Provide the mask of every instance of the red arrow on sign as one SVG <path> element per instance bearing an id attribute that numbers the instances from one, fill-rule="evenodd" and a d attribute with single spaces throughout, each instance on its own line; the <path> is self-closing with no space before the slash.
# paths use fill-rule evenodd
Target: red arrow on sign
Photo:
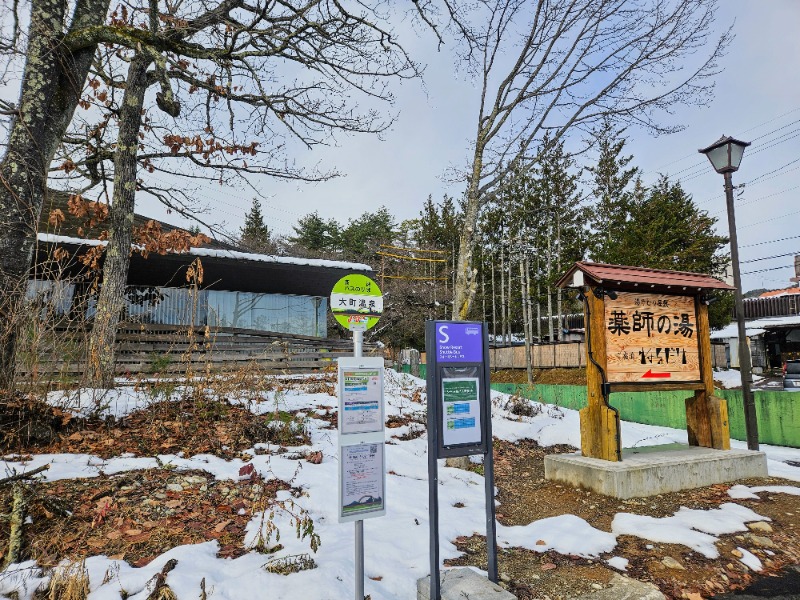
<path id="1" fill-rule="evenodd" d="M 646 373 L 642 375 L 642 378 L 669 378 L 671 377 L 671 373 L 654 373 L 651 369 L 646 372 Z"/>

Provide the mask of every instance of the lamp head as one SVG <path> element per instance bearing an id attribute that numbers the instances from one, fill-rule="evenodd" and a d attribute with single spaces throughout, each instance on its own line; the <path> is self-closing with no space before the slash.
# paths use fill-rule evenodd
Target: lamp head
<path id="1" fill-rule="evenodd" d="M 698 151 L 706 155 L 714 168 L 718 173 L 722 174 L 735 172 L 739 168 L 743 155 L 744 149 L 751 144 L 731 137 L 723 135 L 720 139 L 708 147 Z"/>

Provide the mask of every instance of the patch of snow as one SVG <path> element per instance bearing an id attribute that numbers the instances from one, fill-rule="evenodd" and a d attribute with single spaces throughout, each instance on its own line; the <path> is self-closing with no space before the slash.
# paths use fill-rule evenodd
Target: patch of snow
<path id="1" fill-rule="evenodd" d="M 728 495 L 733 499 L 753 499 L 760 500 L 759 496 L 752 492 L 748 486 L 738 484 L 731 487 L 728 491 Z"/>
<path id="2" fill-rule="evenodd" d="M 505 527 L 499 524 L 497 531 L 498 545 L 502 547 L 520 547 L 539 552 L 551 550 L 567 555 L 576 555 L 584 557 L 595 557 L 613 550 L 616 546 L 616 536 L 592 527 L 583 519 L 571 514 L 566 514 L 535 521 L 525 526 Z"/>
<path id="3" fill-rule="evenodd" d="M 631 535 L 655 542 L 685 545 L 712 560 L 720 555 L 716 547 L 717 535 L 747 531 L 746 522 L 771 520 L 769 518 L 759 515 L 750 509 L 733 503 L 724 503 L 718 509 L 704 510 L 697 510 L 681 507 L 677 513 L 670 517 L 658 518 L 627 513 L 617 513 L 612 522 L 612 532 L 618 535 Z"/>
<path id="4" fill-rule="evenodd" d="M 49 579 L 43 576 L 41 569 L 38 567 L 35 561 L 26 561 L 22 563 L 8 565 L 10 566 L 0 573 L 0 598 L 6 599 L 13 593 L 17 593 L 20 600 L 32 600 L 34 594 L 41 586 L 46 585 Z"/>
<path id="5" fill-rule="evenodd" d="M 757 493 L 761 492 L 778 493 L 783 493 L 791 495 L 800 496 L 800 487 L 788 486 L 754 486 L 750 487 L 743 485 L 736 485 L 731 487 L 728 491 L 729 496 L 734 499 L 760 499 Z"/>
<path id="6" fill-rule="evenodd" d="M 92 589 L 88 600 L 118 600 L 123 589 L 131 600 L 145 600 L 151 591 L 147 585 L 170 558 L 177 558 L 178 566 L 167 575 L 167 582 L 180 600 L 195 600 L 200 594 L 200 579 L 205 578 L 209 597 L 222 600 L 263 597 L 266 592 L 273 599 L 352 597 L 353 584 L 353 525 L 338 523 L 336 501 L 338 473 L 337 432 L 315 416 L 336 409 L 338 399 L 325 393 L 305 393 L 300 386 L 284 385 L 285 393 L 270 392 L 259 398 L 247 395 L 230 399 L 258 415 L 279 408 L 305 412 L 311 443 L 277 455 L 275 445 L 257 444 L 260 453 L 247 449 L 256 472 L 265 479 L 276 478 L 287 481 L 301 493 L 287 511 L 276 508 L 274 524 L 280 528 L 282 548 L 272 556 L 253 552 L 235 559 L 217 559 L 217 542 L 175 547 L 140 569 L 100 555 L 86 559 Z M 387 370 L 385 382 L 386 416 L 411 416 L 412 424 L 385 430 L 391 445 L 386 448 L 386 517 L 364 521 L 367 591 L 374 600 L 404 600 L 412 595 L 416 579 L 428 575 L 428 476 L 426 435 L 405 441 L 395 439 L 411 430 L 424 431 L 425 380 Z M 737 504 L 726 504 L 716 510 L 681 511 L 663 520 L 623 513 L 615 517 L 611 533 L 596 529 L 570 513 L 511 528 L 497 524 L 498 542 L 503 547 L 520 546 L 536 551 L 554 550 L 566 554 L 594 557 L 615 551 L 617 534 L 630 533 L 651 541 L 680 543 L 712 553 L 719 534 L 745 530 L 744 523 L 765 518 Z M 243 460 L 224 460 L 210 455 L 141 457 L 126 455 L 107 460 L 88 455 L 35 455 L 23 462 L 17 456 L 0 460 L 0 473 L 33 469 L 46 463 L 52 466 L 41 475 L 46 479 L 81 478 L 144 468 L 201 469 L 221 480 L 238 480 Z M 484 478 L 474 472 L 448 468 L 440 460 L 439 479 L 441 560 L 456 558 L 461 554 L 453 542 L 457 537 L 484 533 Z M 505 440 L 533 439 L 542 445 L 581 444 L 578 412 L 547 405 L 534 417 L 518 417 L 505 409 L 509 396 L 492 393 L 493 435 Z M 686 431 L 626 422 L 622 426 L 624 447 L 688 441 Z M 154 399 L 145 391 L 121 387 L 103 398 L 106 414 L 121 416 L 148 405 Z M 318 565 L 315 569 L 285 576 L 272 574 L 262 568 L 269 560 L 308 552 Z M 24 573 L 30 590 L 20 595 L 27 600 L 45 577 L 29 562 L 0 575 L 0 596 L 23 589 L 7 582 Z M 800 462 L 800 449 L 761 446 L 769 458 L 770 475 L 777 464 L 800 480 L 800 468 L 788 466 L 785 461 Z M 82 390 L 75 393 L 48 396 L 48 401 L 63 402 L 79 413 L 95 407 L 96 392 Z M 309 515 L 322 542 L 318 552 L 310 553 L 308 538 L 299 541 L 294 534 L 297 515 Z M 245 530 L 248 542 L 255 541 L 262 526 L 261 515 L 255 515 Z M 312 449 L 323 453 L 323 462 L 314 465 L 297 457 Z M 628 563 L 623 556 L 609 558 L 609 565 L 623 571 Z M 289 500 L 288 492 L 280 492 L 280 500 Z M 279 377 L 281 383 L 301 378 Z"/>
<path id="7" fill-rule="evenodd" d="M 714 381 L 719 384 L 721 388 L 726 389 L 741 387 L 741 374 L 739 370 L 735 369 L 730 369 L 726 370 L 720 369 L 714 369 L 713 376 Z M 752 373 L 753 382 L 756 383 L 765 377 L 753 374 Z"/>
<path id="8" fill-rule="evenodd" d="M 743 556 L 739 559 L 742 563 L 750 569 L 750 570 L 758 572 L 762 571 L 763 567 L 762 563 L 759 558 L 746 549 L 738 546 L 737 550 L 742 553 Z"/>
<path id="9" fill-rule="evenodd" d="M 607 564 L 613 568 L 622 571 L 626 571 L 629 563 L 629 560 L 623 557 L 615 556 L 606 561 Z"/>

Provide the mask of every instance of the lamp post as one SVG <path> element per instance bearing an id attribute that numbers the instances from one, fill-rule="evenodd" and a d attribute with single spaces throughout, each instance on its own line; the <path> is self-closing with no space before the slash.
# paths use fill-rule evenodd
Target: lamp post
<path id="1" fill-rule="evenodd" d="M 759 450 L 758 429 L 752 385 L 751 355 L 747 340 L 743 301 L 733 194 L 732 173 L 738 170 L 745 149 L 750 143 L 724 136 L 710 146 L 698 151 L 707 156 L 717 173 L 723 174 L 727 208 L 731 254 L 734 282 L 735 308 L 738 328 L 739 350 L 739 358 L 743 397 L 746 435 L 748 448 L 752 450 Z"/>

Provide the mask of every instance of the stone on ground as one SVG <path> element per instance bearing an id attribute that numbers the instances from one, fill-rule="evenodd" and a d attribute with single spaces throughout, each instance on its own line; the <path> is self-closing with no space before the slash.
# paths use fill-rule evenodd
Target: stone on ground
<path id="1" fill-rule="evenodd" d="M 463 600 L 467 598 L 471 600 L 516 600 L 516 596 L 481 575 L 467 568 L 442 571 L 440 575 L 440 590 L 441 600 Z M 430 576 L 417 580 L 417 600 L 430 600 Z"/>

